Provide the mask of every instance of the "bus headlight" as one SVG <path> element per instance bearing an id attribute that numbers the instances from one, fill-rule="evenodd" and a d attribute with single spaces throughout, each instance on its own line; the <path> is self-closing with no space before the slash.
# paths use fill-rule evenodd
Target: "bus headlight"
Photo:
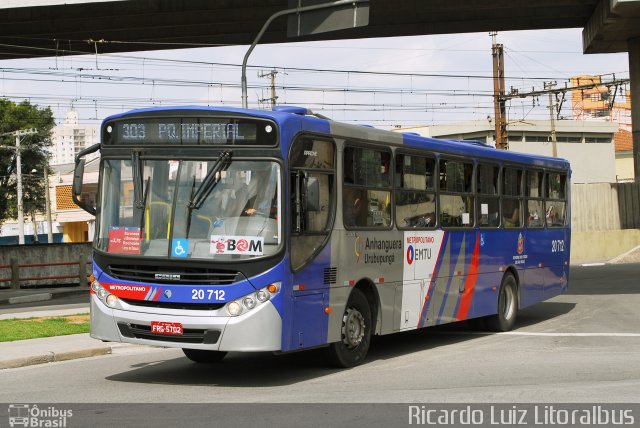
<path id="1" fill-rule="evenodd" d="M 113 308 L 114 308 L 117 306 L 118 300 L 117 296 L 110 294 L 106 297 L 105 301 L 107 305 Z"/>
<path id="2" fill-rule="evenodd" d="M 254 308 L 256 305 L 256 300 L 251 296 L 250 296 L 243 299 L 243 303 L 246 308 L 250 310 Z"/>
<path id="3" fill-rule="evenodd" d="M 233 301 L 228 304 L 227 309 L 228 311 L 231 316 L 236 316 L 240 315 L 242 311 L 242 307 L 241 306 L 238 302 L 234 301 Z"/>
<path id="4" fill-rule="evenodd" d="M 269 293 L 265 290 L 259 290 L 256 294 L 258 301 L 263 302 L 267 301 L 269 298 Z"/>
<path id="5" fill-rule="evenodd" d="M 111 308 L 115 308 L 119 307 L 119 300 L 117 296 L 110 294 L 110 292 L 101 285 L 99 281 L 93 280 L 91 284 L 91 290 L 99 299 L 101 301 L 106 305 Z"/>
<path id="6" fill-rule="evenodd" d="M 97 294 L 102 287 L 100 283 L 96 280 L 94 280 L 91 285 L 91 288 L 93 292 Z"/>
<path id="7" fill-rule="evenodd" d="M 276 282 L 270 284 L 263 288 L 255 292 L 238 299 L 227 304 L 227 311 L 229 315 L 234 317 L 250 311 L 271 299 L 274 296 L 280 291 L 281 284 L 280 282 Z"/>
<path id="8" fill-rule="evenodd" d="M 104 300 L 108 293 L 104 288 L 100 287 L 100 288 L 97 293 L 98 297 L 102 300 Z"/>

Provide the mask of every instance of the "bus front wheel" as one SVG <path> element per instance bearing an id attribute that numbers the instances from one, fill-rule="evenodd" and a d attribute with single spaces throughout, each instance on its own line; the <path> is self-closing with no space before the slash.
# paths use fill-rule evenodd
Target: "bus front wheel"
<path id="1" fill-rule="evenodd" d="M 503 278 L 498 296 L 497 313 L 486 318 L 485 322 L 489 330 L 499 332 L 503 332 L 510 331 L 514 326 L 517 318 L 518 306 L 517 282 L 512 273 L 506 273 Z"/>
<path id="2" fill-rule="evenodd" d="M 362 363 L 369 349 L 372 329 L 371 310 L 367 299 L 363 292 L 354 287 L 348 300 L 342 320 L 341 331 L 341 340 L 329 345 L 328 351 L 331 362 L 338 367 L 346 368 L 356 366 Z"/>
<path id="3" fill-rule="evenodd" d="M 182 350 L 186 357 L 192 361 L 198 363 L 218 363 L 226 356 L 227 352 L 218 351 L 214 351 L 194 349 L 183 348 Z"/>

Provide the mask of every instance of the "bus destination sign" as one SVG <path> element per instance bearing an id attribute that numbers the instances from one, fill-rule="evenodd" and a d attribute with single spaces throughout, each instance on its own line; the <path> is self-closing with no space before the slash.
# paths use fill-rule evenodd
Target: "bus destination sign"
<path id="1" fill-rule="evenodd" d="M 260 145 L 271 146 L 275 145 L 277 140 L 275 126 L 267 121 L 244 119 L 210 118 L 141 118 L 136 120 L 116 121 L 112 124 L 107 124 L 105 131 L 105 142 L 113 144 L 134 144 L 171 145 Z"/>

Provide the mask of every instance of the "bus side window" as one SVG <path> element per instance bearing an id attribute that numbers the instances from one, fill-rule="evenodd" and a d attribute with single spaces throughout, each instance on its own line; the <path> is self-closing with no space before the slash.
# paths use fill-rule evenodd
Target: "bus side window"
<path id="1" fill-rule="evenodd" d="M 440 224 L 444 227 L 473 227 L 475 224 L 475 193 L 473 190 L 473 163 L 454 160 L 441 159 L 439 163 L 440 183 L 439 203 L 440 219 Z"/>
<path id="2" fill-rule="evenodd" d="M 499 176 L 500 168 L 496 165 L 478 164 L 476 181 L 477 185 L 478 201 L 479 210 L 478 215 L 478 225 L 481 227 L 486 227 L 490 228 L 499 227 L 500 223 L 500 207 L 498 190 Z"/>
<path id="3" fill-rule="evenodd" d="M 526 177 L 525 181 L 526 185 L 527 208 L 526 215 L 526 224 L 528 228 L 540 228 L 544 227 L 543 186 L 543 175 L 542 171 L 536 171 L 528 170 L 526 173 Z"/>
<path id="4" fill-rule="evenodd" d="M 566 174 L 556 173 L 551 172 L 547 174 L 547 179 L 545 191 L 546 197 L 545 201 L 546 209 L 545 216 L 547 227 L 563 227 L 565 223 L 566 211 Z"/>
<path id="5" fill-rule="evenodd" d="M 334 164 L 335 148 L 332 141 L 324 140 L 304 136 L 297 139 L 292 146 L 290 156 L 290 183 L 289 188 L 291 212 L 291 266 L 294 271 L 300 269 L 320 251 L 327 240 L 331 226 L 332 215 L 334 208 Z"/>
<path id="6" fill-rule="evenodd" d="M 502 196 L 502 213 L 504 226 L 508 228 L 518 228 L 522 227 L 522 177 L 523 173 L 521 169 L 507 167 L 503 169 Z"/>
<path id="7" fill-rule="evenodd" d="M 343 225 L 348 228 L 373 228 L 388 229 L 391 225 L 391 177 L 390 173 L 391 159 L 391 154 L 389 150 L 380 150 L 366 147 L 346 146 L 344 152 L 343 168 L 344 172 L 343 183 Z"/>

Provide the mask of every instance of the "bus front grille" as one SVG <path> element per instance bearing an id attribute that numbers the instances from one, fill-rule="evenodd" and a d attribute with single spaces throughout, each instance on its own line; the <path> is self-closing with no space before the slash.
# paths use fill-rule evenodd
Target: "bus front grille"
<path id="1" fill-rule="evenodd" d="M 224 307 L 225 303 L 190 303 L 170 302 L 152 301 L 128 299 L 121 299 L 119 299 L 132 306 L 149 307 L 167 309 L 196 310 L 205 310 L 209 311 L 213 310 L 217 310 Z"/>
<path id="2" fill-rule="evenodd" d="M 167 335 L 152 333 L 150 326 L 146 325 L 124 323 L 120 322 L 118 325 L 120 332 L 124 337 L 148 340 L 154 340 L 158 341 L 182 343 L 201 344 L 216 344 L 222 333 L 218 330 L 184 329 L 182 335 Z"/>
<path id="3" fill-rule="evenodd" d="M 109 265 L 109 272 L 111 276 L 120 280 L 169 284 L 197 284 L 220 285 L 228 285 L 239 280 L 238 275 L 242 276 L 238 271 L 223 271 L 215 269 L 197 268 L 169 268 L 162 266 L 126 265 Z"/>

